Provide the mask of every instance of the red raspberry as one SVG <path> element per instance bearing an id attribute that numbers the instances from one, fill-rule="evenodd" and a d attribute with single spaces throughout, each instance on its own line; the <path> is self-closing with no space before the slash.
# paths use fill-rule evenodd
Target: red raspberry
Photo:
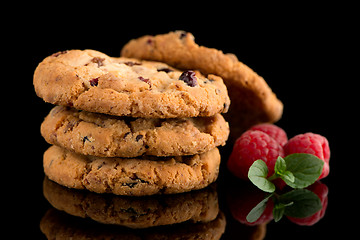
<path id="1" fill-rule="evenodd" d="M 312 154 L 316 156 L 324 161 L 324 165 L 322 173 L 319 178 L 320 179 L 326 177 L 329 173 L 329 166 L 330 152 L 328 140 L 324 137 L 318 134 L 310 133 L 301 134 L 297 135 L 289 140 L 288 142 L 284 147 L 285 154 L 286 156 L 290 154 L 297 153 L 305 153 Z"/>
<path id="2" fill-rule="evenodd" d="M 267 164 L 269 171 L 268 176 L 271 176 L 274 172 L 274 167 L 278 156 L 284 157 L 284 151 L 278 142 L 267 134 L 263 132 L 256 130 L 248 130 L 239 137 L 236 141 L 234 145 L 232 153 L 227 163 L 228 169 L 236 176 L 243 179 L 248 179 L 248 171 L 253 162 L 259 159 L 263 160 Z"/>
<path id="3" fill-rule="evenodd" d="M 264 124 L 259 124 L 254 126 L 249 129 L 252 130 L 256 130 L 261 131 L 266 133 L 277 141 L 282 147 L 286 144 L 288 140 L 286 132 L 281 128 L 273 124 L 267 123 L 262 123 Z"/>

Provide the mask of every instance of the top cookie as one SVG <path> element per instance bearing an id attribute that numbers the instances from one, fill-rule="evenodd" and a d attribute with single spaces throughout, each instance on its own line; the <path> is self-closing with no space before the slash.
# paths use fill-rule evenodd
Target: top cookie
<path id="1" fill-rule="evenodd" d="M 245 129 L 253 124 L 260 122 L 274 122 L 280 119 L 283 109 L 283 105 L 267 84 L 264 79 L 247 66 L 238 60 L 234 54 L 225 54 L 219 50 L 197 45 L 192 34 L 182 31 L 177 31 L 155 36 L 145 36 L 132 40 L 123 47 L 121 54 L 124 57 L 133 57 L 141 59 L 160 61 L 181 69 L 198 69 L 204 74 L 214 74 L 222 77 L 228 89 L 230 98 L 232 102 L 228 114 L 224 116 L 230 123 L 231 135 L 239 128 Z"/>
<path id="2" fill-rule="evenodd" d="M 71 50 L 56 53 L 44 59 L 35 70 L 33 82 L 37 95 L 46 101 L 54 104 L 68 106 L 83 110 L 119 116 L 126 116 L 148 118 L 167 118 L 211 116 L 221 112 L 227 112 L 230 103 L 226 87 L 221 78 L 211 74 L 206 78 L 197 71 L 188 71 L 182 72 L 162 63 L 125 58 L 113 58 L 94 50 Z"/>

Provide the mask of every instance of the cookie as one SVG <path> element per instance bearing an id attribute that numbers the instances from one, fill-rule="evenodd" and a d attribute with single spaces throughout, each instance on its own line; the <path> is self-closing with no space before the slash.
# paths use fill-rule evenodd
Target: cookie
<path id="1" fill-rule="evenodd" d="M 201 190 L 179 194 L 138 197 L 119 196 L 111 194 L 99 194 L 81 190 L 66 188 L 52 181 L 45 177 L 43 184 L 43 192 L 45 197 L 52 206 L 71 215 L 83 218 L 88 218 L 104 224 L 112 224 L 134 228 L 144 228 L 176 224 L 187 221 L 193 222 L 209 222 L 213 220 L 217 217 L 219 210 L 217 191 L 213 185 Z"/>
<path id="2" fill-rule="evenodd" d="M 111 193 L 119 195 L 143 196 L 157 194 L 169 194 L 185 192 L 204 188 L 216 180 L 219 172 L 220 158 L 219 150 L 215 148 L 205 153 L 189 156 L 159 158 L 147 156 L 142 158 L 104 158 L 77 154 L 56 146 L 51 146 L 44 154 L 43 160 L 44 172 L 50 179 L 66 187 L 78 189 L 87 189 L 94 192 L 101 193 Z"/>
<path id="3" fill-rule="evenodd" d="M 210 74 L 205 78 L 200 72 L 192 71 L 180 71 L 158 62 L 152 62 L 126 58 L 113 58 L 94 50 L 70 50 L 56 53 L 44 59 L 35 70 L 33 82 L 37 95 L 47 102 L 58 105 L 68 106 L 91 112 L 105 113 L 110 115 L 149 118 L 173 118 L 207 116 L 212 116 L 218 113 L 227 112 L 230 103 L 226 87 L 220 77 Z"/>
<path id="4" fill-rule="evenodd" d="M 152 119 L 138 118 L 118 117 L 107 115 L 87 112 L 61 106 L 56 106 L 51 111 L 42 124 L 41 129 L 42 136 L 50 143 L 69 149 L 81 154 L 105 157 L 135 157 L 143 155 L 166 156 L 171 156 L 192 155 L 208 151 L 219 145 L 224 145 L 229 133 L 229 129 L 228 124 L 219 113 L 211 117 L 185 118 L 163 119 Z"/>
<path id="5" fill-rule="evenodd" d="M 232 54 L 225 54 L 219 50 L 202 46 L 195 43 L 193 34 L 182 31 L 176 31 L 165 34 L 154 36 L 145 36 L 132 40 L 124 46 L 121 52 L 121 56 L 126 57 L 133 57 L 141 59 L 159 61 L 163 62 L 180 69 L 198 69 L 204 74 L 214 74 L 222 77 L 226 85 L 232 102 L 228 114 L 225 115 L 225 119 L 230 123 L 231 134 L 238 133 L 254 124 L 261 122 L 275 122 L 281 118 L 283 109 L 283 104 L 272 91 L 263 78 L 256 73 L 250 68 L 238 60 L 236 56 Z"/>
<path id="6" fill-rule="evenodd" d="M 220 211 L 217 217 L 213 221 L 204 223 L 200 222 L 197 223 L 189 222 L 151 228 L 139 229 L 134 229 L 123 227 L 117 225 L 101 224 L 76 217 L 70 215 L 53 208 L 50 208 L 41 219 L 40 224 L 41 232 L 45 235 L 47 239 L 99 239 L 103 240 L 105 239 L 150 240 L 158 239 L 165 240 L 193 239 L 200 240 L 219 240 L 225 231 L 226 223 L 226 219 L 224 213 Z"/>

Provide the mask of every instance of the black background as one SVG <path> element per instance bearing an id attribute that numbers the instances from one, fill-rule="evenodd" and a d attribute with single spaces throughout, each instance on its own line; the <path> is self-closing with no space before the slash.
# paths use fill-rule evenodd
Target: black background
<path id="1" fill-rule="evenodd" d="M 183 3 L 179 5 L 154 3 L 147 7 L 140 3 L 124 7 L 115 7 L 98 2 L 92 9 L 70 5 L 53 6 L 46 8 L 42 6 L 21 6 L 29 10 L 24 12 L 12 9 L 10 18 L 3 20 L 3 49 L 5 56 L 2 60 L 2 69 L 5 73 L 2 79 L 3 133 L 6 142 L 3 146 L 4 157 L 2 163 L 2 198 L 5 198 L 6 225 L 17 226 L 20 230 L 12 232 L 16 238 L 22 236 L 44 238 L 39 228 L 40 219 L 50 206 L 42 195 L 42 183 L 44 176 L 42 165 L 42 155 L 49 145 L 42 138 L 39 131 L 40 125 L 52 106 L 36 96 L 32 83 L 32 76 L 37 64 L 49 55 L 59 51 L 70 49 L 94 49 L 112 56 L 119 56 L 122 46 L 131 39 L 147 34 L 158 34 L 176 30 L 184 30 L 193 33 L 198 44 L 219 49 L 236 54 L 240 60 L 249 66 L 262 76 L 284 104 L 283 118 L 276 124 L 285 130 L 289 137 L 306 132 L 312 132 L 327 136 L 331 151 L 330 174 L 323 182 L 329 187 L 329 204 L 325 217 L 317 224 L 311 227 L 299 227 L 284 219 L 279 223 L 270 223 L 267 228 L 266 239 L 285 239 L 290 236 L 294 239 L 306 238 L 315 239 L 321 236 L 332 236 L 341 228 L 341 234 L 351 233 L 353 228 L 348 226 L 357 216 L 356 183 L 359 157 L 356 139 L 358 133 L 357 116 L 359 102 L 357 96 L 358 75 L 350 74 L 358 69 L 355 42 L 356 25 L 351 6 L 316 6 L 312 5 L 300 6 L 275 6 L 276 12 L 267 6 L 261 11 L 256 7 L 221 5 L 215 5 L 208 8 Z M 228 229 L 223 239 L 240 239 L 242 234 L 234 229 Z M 220 190 L 226 184 L 226 170 L 223 165 L 219 181 Z M 229 228 L 233 225 L 234 220 L 228 214 L 227 219 Z M 220 195 L 220 203 L 226 213 L 226 203 Z M 224 148 L 224 157 L 230 152 Z"/>

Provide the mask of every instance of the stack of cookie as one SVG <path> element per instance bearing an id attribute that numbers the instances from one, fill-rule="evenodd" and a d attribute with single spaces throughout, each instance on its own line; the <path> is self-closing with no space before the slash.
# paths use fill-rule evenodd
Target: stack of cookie
<path id="1" fill-rule="evenodd" d="M 34 85 L 37 95 L 46 101 L 56 105 L 45 119 L 41 126 L 42 135 L 48 143 L 53 144 L 44 154 L 44 170 L 49 179 L 69 188 L 84 189 L 99 193 L 113 193 L 119 195 L 143 196 L 163 193 L 168 194 L 184 192 L 204 188 L 216 180 L 219 171 L 220 155 L 217 146 L 224 145 L 229 135 L 229 126 L 220 113 L 227 113 L 230 103 L 226 87 L 221 78 L 210 74 L 206 77 L 196 70 L 180 71 L 164 63 L 147 61 L 130 58 L 113 58 L 97 51 L 89 50 L 71 50 L 56 53 L 44 59 L 35 70 Z"/>

